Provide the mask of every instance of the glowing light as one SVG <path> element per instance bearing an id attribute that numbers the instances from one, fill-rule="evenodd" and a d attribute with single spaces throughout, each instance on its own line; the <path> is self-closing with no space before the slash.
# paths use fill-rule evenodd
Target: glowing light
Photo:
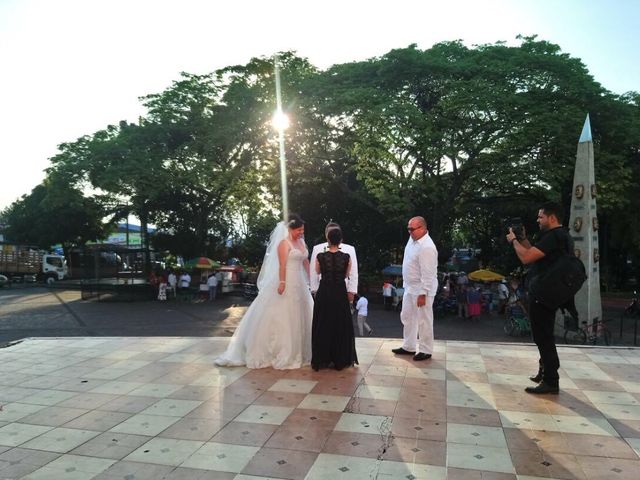
<path id="1" fill-rule="evenodd" d="M 282 110 L 281 87 L 278 55 L 276 53 L 274 60 L 274 68 L 276 88 L 276 113 L 273 119 L 273 125 L 278 129 L 279 156 L 281 183 L 282 205 L 282 213 L 284 222 L 288 223 L 288 193 L 287 186 L 286 163 L 284 135 L 284 130 L 288 125 L 288 119 Z"/>
<path id="2" fill-rule="evenodd" d="M 288 117 L 284 112 L 277 110 L 274 114 L 272 120 L 272 124 L 275 129 L 279 131 L 285 130 L 290 126 L 290 121 Z"/>

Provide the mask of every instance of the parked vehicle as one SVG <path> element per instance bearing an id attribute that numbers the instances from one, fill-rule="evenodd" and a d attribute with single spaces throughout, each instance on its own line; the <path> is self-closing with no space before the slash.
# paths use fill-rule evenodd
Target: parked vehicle
<path id="1" fill-rule="evenodd" d="M 0 287 L 2 287 L 8 284 L 9 280 L 5 275 L 0 275 Z"/>
<path id="2" fill-rule="evenodd" d="M 18 281 L 40 280 L 50 284 L 56 281 L 62 280 L 68 276 L 68 269 L 64 256 L 47 253 L 47 252 L 36 248 L 25 246 L 6 244 L 0 245 L 0 274 L 4 275 L 11 281 Z"/>

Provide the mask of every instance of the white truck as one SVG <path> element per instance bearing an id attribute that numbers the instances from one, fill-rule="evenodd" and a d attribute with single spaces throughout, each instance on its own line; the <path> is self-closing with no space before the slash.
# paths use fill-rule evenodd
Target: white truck
<path id="1" fill-rule="evenodd" d="M 68 277 L 68 268 L 64 256 L 53 254 L 31 247 L 7 244 L 0 244 L 0 273 L 10 279 L 10 281 L 30 281 L 41 280 L 50 284 Z"/>

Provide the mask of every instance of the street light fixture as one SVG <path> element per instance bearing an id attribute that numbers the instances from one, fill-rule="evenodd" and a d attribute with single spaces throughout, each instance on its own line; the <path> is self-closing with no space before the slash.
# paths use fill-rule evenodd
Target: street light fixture
<path id="1" fill-rule="evenodd" d="M 278 132 L 279 148 L 279 157 L 281 184 L 282 204 L 282 213 L 285 224 L 288 222 L 288 193 L 287 188 L 286 165 L 284 138 L 284 131 L 289 125 L 289 120 L 286 114 L 282 110 L 281 90 L 279 64 L 279 59 L 276 53 L 274 61 L 276 89 L 276 111 L 271 122 Z"/>

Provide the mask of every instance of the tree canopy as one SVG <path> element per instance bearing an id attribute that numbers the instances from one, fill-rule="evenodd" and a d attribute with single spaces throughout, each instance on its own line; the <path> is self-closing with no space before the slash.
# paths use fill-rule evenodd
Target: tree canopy
<path id="1" fill-rule="evenodd" d="M 83 246 L 89 241 L 96 241 L 106 237 L 113 225 L 103 222 L 103 208 L 94 198 L 84 196 L 82 192 L 69 186 L 68 182 L 56 176 L 50 176 L 41 184 L 35 187 L 30 194 L 25 195 L 2 213 L 2 218 L 6 226 L 6 236 L 25 244 L 47 249 L 53 245 L 61 244 L 66 255 L 72 247 Z"/>
<path id="2" fill-rule="evenodd" d="M 639 206 L 640 94 L 614 95 L 594 80 L 582 62 L 562 52 L 559 46 L 531 37 L 522 37 L 516 47 L 500 43 L 467 47 L 459 41 L 444 42 L 421 51 L 415 44 L 363 61 L 336 65 L 321 71 L 291 51 L 280 54 L 285 110 L 292 120 L 286 139 L 290 205 L 308 221 L 307 241 L 320 240 L 327 220 L 341 222 L 348 242 L 357 244 L 363 268 L 374 271 L 388 262 L 398 260 L 406 239 L 405 223 L 412 215 L 424 215 L 444 260 L 455 245 L 481 247 L 484 263 L 507 269 L 515 260 L 504 253 L 504 220 L 516 216 L 523 217 L 529 232 L 535 231 L 535 214 L 539 203 L 550 198 L 569 204 L 577 142 L 585 117 L 590 114 L 594 143 L 603 259 L 611 275 L 621 280 L 628 259 L 640 259 L 640 222 L 634 212 Z M 65 187 L 75 192 L 89 186 L 94 193 L 86 198 L 114 220 L 130 212 L 158 227 L 157 246 L 185 256 L 236 254 L 251 262 L 258 262 L 269 227 L 280 214 L 278 150 L 270 119 L 276 105 L 272 58 L 254 58 L 245 65 L 230 66 L 206 75 L 184 74 L 164 91 L 141 98 L 148 112 L 136 123 L 122 122 L 60 146 L 60 153 L 51 159 L 50 177 L 68 179 Z"/>

